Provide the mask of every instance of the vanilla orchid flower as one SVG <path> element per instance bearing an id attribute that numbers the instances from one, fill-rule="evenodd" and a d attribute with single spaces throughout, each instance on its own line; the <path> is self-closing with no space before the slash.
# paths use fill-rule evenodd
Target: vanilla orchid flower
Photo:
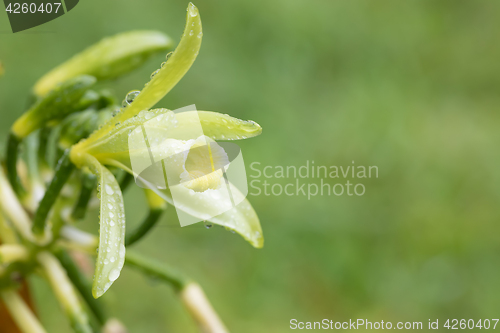
<path id="1" fill-rule="evenodd" d="M 233 230 L 241 235 L 255 247 L 263 247 L 263 237 L 258 217 L 243 193 L 234 185 L 224 180 L 223 173 L 229 164 L 227 152 L 215 140 L 235 140 L 253 137 L 261 133 L 261 127 L 253 121 L 244 121 L 220 113 L 204 111 L 191 111 L 175 113 L 167 109 L 150 109 L 171 90 L 189 69 L 198 55 L 202 38 L 202 27 L 198 9 L 192 4 L 188 4 L 186 25 L 182 38 L 176 49 L 143 89 L 128 96 L 120 112 L 87 138 L 72 147 L 70 153 L 70 159 L 77 167 L 89 169 L 98 176 L 100 204 L 100 240 L 92 295 L 97 298 L 104 294 L 119 276 L 125 259 L 125 218 L 123 198 L 118 182 L 106 166 L 118 167 L 138 177 L 137 166 L 133 166 L 134 161 L 152 157 L 157 161 L 179 158 L 178 163 L 170 163 L 166 171 L 178 178 L 177 182 L 151 187 L 159 196 L 180 210 L 200 220 L 206 220 Z M 155 143 L 150 147 L 130 147 L 129 137 L 145 129 L 150 139 L 154 137 Z M 174 133 L 188 133 L 201 124 L 203 135 L 185 138 Z M 223 196 L 229 191 L 233 197 Z"/>

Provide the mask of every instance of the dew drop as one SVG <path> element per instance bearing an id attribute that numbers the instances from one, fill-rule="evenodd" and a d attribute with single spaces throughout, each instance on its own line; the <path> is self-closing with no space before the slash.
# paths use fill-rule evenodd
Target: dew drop
<path id="1" fill-rule="evenodd" d="M 190 8 L 189 11 L 189 15 L 192 17 L 196 17 L 198 14 L 194 8 Z"/>
<path id="2" fill-rule="evenodd" d="M 120 273 L 121 272 L 117 269 L 113 269 L 110 273 L 109 275 L 109 279 L 110 281 L 114 281 L 119 277 Z"/>
<path id="3" fill-rule="evenodd" d="M 172 52 L 167 53 L 166 58 L 167 62 L 172 55 L 173 55 L 174 51 L 170 51 Z"/>
<path id="4" fill-rule="evenodd" d="M 160 71 L 158 70 L 154 71 L 151 75 L 150 78 L 153 79 L 155 75 Z"/>
<path id="5" fill-rule="evenodd" d="M 204 221 L 205 228 L 208 229 L 212 228 L 213 224 L 210 223 L 206 221 Z"/>
<path id="6" fill-rule="evenodd" d="M 125 107 L 132 103 L 135 99 L 140 93 L 140 91 L 136 90 L 132 91 L 130 91 L 126 96 L 122 103 L 122 107 Z"/>
<path id="7" fill-rule="evenodd" d="M 109 195 L 113 195 L 114 193 L 113 189 L 108 185 L 105 185 L 105 189 L 107 194 Z"/>

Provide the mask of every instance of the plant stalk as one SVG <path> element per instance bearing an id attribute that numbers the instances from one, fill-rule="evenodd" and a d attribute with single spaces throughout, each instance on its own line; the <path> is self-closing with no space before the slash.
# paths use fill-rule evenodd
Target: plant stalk
<path id="1" fill-rule="evenodd" d="M 191 282 L 180 291 L 180 298 L 188 311 L 197 323 L 201 331 L 205 333 L 228 333 L 228 331 L 223 323 L 213 308 L 201 287 L 197 283 Z"/>
<path id="2" fill-rule="evenodd" d="M 50 237 L 36 238 L 31 229 L 31 220 L 22 206 L 12 188 L 4 175 L 3 170 L 0 165 L 0 209 L 9 219 L 14 227 L 24 239 L 31 241 L 37 244 L 44 244 L 50 241 Z"/>
<path id="3" fill-rule="evenodd" d="M 66 272 L 58 260 L 49 252 L 41 252 L 36 256 L 57 298 L 70 320 L 71 325 L 76 333 L 92 333 L 88 318 L 82 307 L 74 288 Z"/>
<path id="4" fill-rule="evenodd" d="M 54 176 L 35 214 L 32 232 L 39 235 L 44 233 L 47 217 L 59 194 L 62 188 L 71 174 L 74 167 L 69 158 L 69 150 L 66 150 L 60 159 L 56 168 Z"/>
<path id="5" fill-rule="evenodd" d="M 4 244 L 0 246 L 0 264 L 6 264 L 17 261 L 24 261 L 28 260 L 30 254 L 27 248 L 21 245 L 17 244 Z"/>
<path id="6" fill-rule="evenodd" d="M 81 271 L 77 265 L 71 257 L 68 252 L 62 249 L 60 249 L 55 252 L 55 254 L 66 271 L 69 278 L 73 284 L 79 292 L 101 326 L 106 322 L 107 317 L 103 308 L 101 302 L 93 298 L 91 290 L 92 290 L 92 285 L 85 275 Z"/>
<path id="7" fill-rule="evenodd" d="M 148 214 L 144 221 L 134 230 L 128 233 L 125 240 L 125 246 L 129 246 L 132 245 L 146 235 L 156 224 L 164 211 L 163 209 L 151 209 Z"/>
<path id="8" fill-rule="evenodd" d="M 176 291 L 180 291 L 189 283 L 189 279 L 184 276 L 173 268 L 169 267 L 164 264 L 154 260 L 141 255 L 129 249 L 126 254 L 125 264 L 134 267 L 143 273 L 151 277 L 157 278 L 171 285 Z"/>
<path id="9" fill-rule="evenodd" d="M 28 306 L 24 301 L 15 291 L 9 290 L 0 291 L 0 297 L 5 304 L 9 312 L 19 328 L 23 333 L 46 333 L 45 329 L 43 328 L 41 324 Z"/>
<path id="10" fill-rule="evenodd" d="M 88 173 L 84 173 L 82 181 L 82 185 L 79 197 L 73 209 L 71 217 L 76 220 L 80 220 L 84 218 L 86 213 L 88 204 L 93 190 L 96 186 L 97 181 L 95 175 Z"/>
<path id="11" fill-rule="evenodd" d="M 20 196 L 24 195 L 25 190 L 20 181 L 17 170 L 17 163 L 19 150 L 19 146 L 22 140 L 15 135 L 12 131 L 9 135 L 7 143 L 6 166 L 8 179 L 15 193 Z"/>

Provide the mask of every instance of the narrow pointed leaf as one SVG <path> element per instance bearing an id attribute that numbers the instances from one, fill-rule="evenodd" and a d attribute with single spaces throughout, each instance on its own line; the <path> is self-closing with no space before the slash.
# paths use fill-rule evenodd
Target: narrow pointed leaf
<path id="1" fill-rule="evenodd" d="M 172 44 L 171 39 L 162 33 L 154 31 L 132 31 L 106 38 L 76 55 L 68 61 L 57 67 L 45 75 L 35 84 L 34 91 L 38 96 L 43 96 L 53 89 L 56 85 L 69 79 L 84 74 L 91 75 L 100 80 L 116 78 L 136 68 L 146 61 L 151 55 L 158 51 L 169 49 Z"/>
<path id="2" fill-rule="evenodd" d="M 24 138 L 32 132 L 41 127 L 46 125 L 48 121 L 59 120 L 71 113 L 80 110 L 78 103 L 87 91 L 96 81 L 94 77 L 86 75 L 82 75 L 75 78 L 70 79 L 54 89 L 49 94 L 42 98 L 16 121 L 12 127 L 12 132 L 19 138 Z"/>
<path id="3" fill-rule="evenodd" d="M 124 121 L 136 115 L 143 110 L 149 110 L 169 92 L 182 78 L 190 68 L 198 55 L 202 39 L 202 27 L 199 13 L 197 7 L 190 3 L 187 10 L 187 17 L 185 29 L 180 42 L 174 52 L 168 58 L 166 62 L 157 72 L 142 90 L 132 103 L 128 104 L 115 118 L 96 133 L 96 136 L 103 136 L 116 124 Z"/>
<path id="4" fill-rule="evenodd" d="M 125 260 L 125 218 L 123 200 L 122 194 L 119 185 L 112 173 L 102 165 L 93 157 L 87 154 L 77 156 L 72 153 L 72 161 L 78 165 L 82 166 L 86 166 L 98 177 L 98 193 L 100 200 L 100 229 L 99 246 L 92 292 L 95 298 L 102 296 L 119 276 Z"/>

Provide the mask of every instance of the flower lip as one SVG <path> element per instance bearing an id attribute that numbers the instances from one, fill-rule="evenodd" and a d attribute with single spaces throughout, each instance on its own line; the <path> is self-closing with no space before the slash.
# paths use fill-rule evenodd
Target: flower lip
<path id="1" fill-rule="evenodd" d="M 140 185 L 142 179 L 160 188 L 170 187 L 175 186 L 180 184 L 189 189 L 199 192 L 203 192 L 209 189 L 215 190 L 219 188 L 224 174 L 230 167 L 231 162 L 240 154 L 240 150 L 239 146 L 231 142 L 216 142 L 205 136 L 201 136 L 195 140 L 179 140 L 169 139 L 152 149 L 152 153 L 155 157 L 156 162 L 147 167 L 137 175 L 138 185 L 142 187 L 149 187 Z M 164 155 L 166 150 L 170 150 L 172 152 L 162 156 L 155 155 L 161 151 Z"/>
<path id="2" fill-rule="evenodd" d="M 192 143 L 186 156 L 183 167 L 184 171 L 180 176 L 180 181 L 182 185 L 197 192 L 203 192 L 208 189 L 218 189 L 225 170 L 229 165 L 229 160 L 227 155 L 223 148 L 215 142 L 205 142 L 206 137 L 200 137 Z"/>

